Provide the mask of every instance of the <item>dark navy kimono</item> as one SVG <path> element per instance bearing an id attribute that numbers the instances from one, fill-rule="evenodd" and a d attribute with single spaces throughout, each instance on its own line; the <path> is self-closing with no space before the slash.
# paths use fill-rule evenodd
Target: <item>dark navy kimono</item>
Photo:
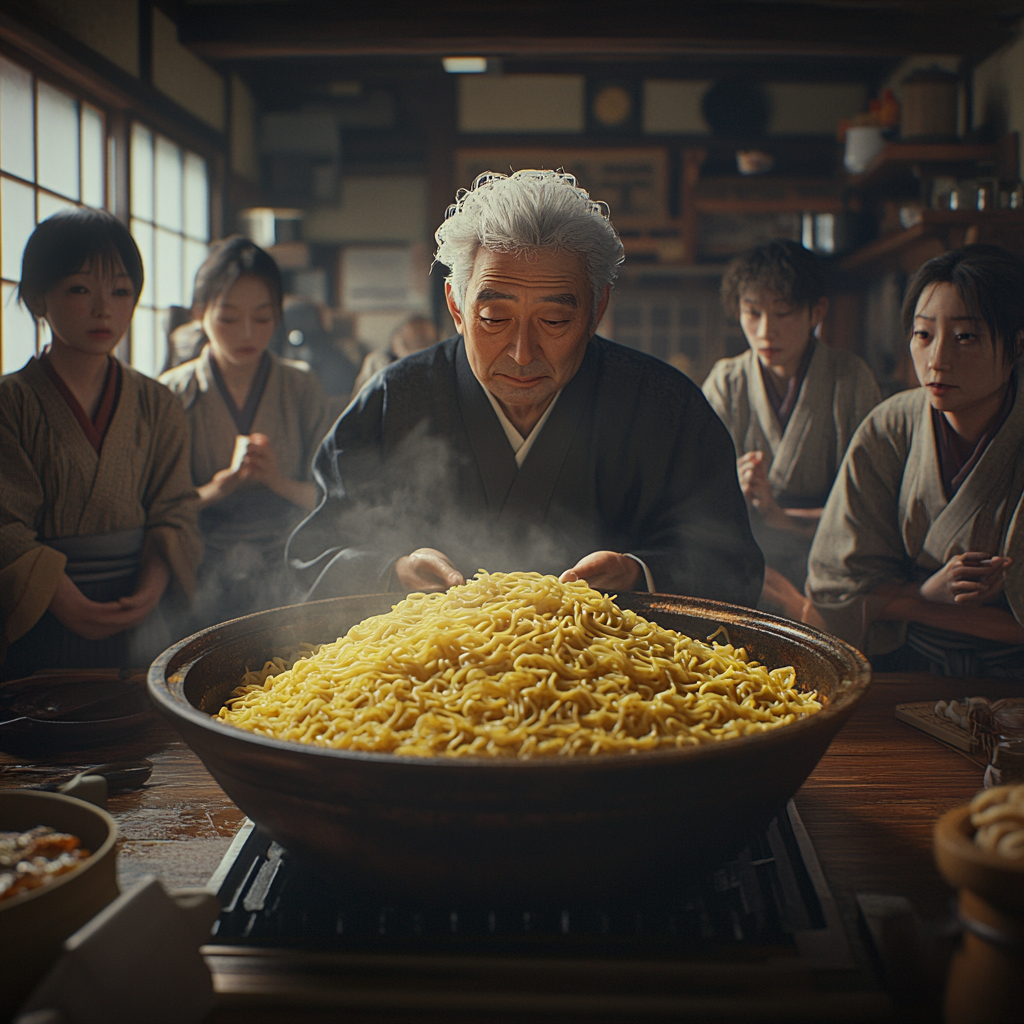
<path id="1" fill-rule="evenodd" d="M 574 379 L 565 387 L 521 468 L 483 388 L 472 373 L 461 336 L 392 364 L 368 384 L 323 441 L 314 463 L 314 475 L 324 494 L 318 508 L 293 532 L 286 555 L 311 599 L 387 590 L 394 561 L 420 546 L 440 549 L 467 578 L 478 570 L 560 573 L 594 550 L 612 550 L 637 556 L 650 567 L 657 591 L 756 605 L 763 582 L 763 557 L 750 532 L 746 506 L 738 484 L 733 442 L 697 386 L 682 374 L 661 361 L 595 336 Z"/>

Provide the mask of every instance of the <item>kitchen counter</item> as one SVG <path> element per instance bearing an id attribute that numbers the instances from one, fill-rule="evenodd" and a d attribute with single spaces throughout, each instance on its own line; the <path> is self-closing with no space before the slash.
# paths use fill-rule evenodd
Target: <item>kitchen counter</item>
<path id="1" fill-rule="evenodd" d="M 850 935 L 857 934 L 857 894 L 870 893 L 906 897 L 923 921 L 937 921 L 948 913 L 952 893 L 939 876 L 930 853 L 933 822 L 947 809 L 970 799 L 982 785 L 983 770 L 977 762 L 894 718 L 896 704 L 981 694 L 995 698 L 1021 694 L 1021 684 L 996 681 L 963 682 L 917 673 L 877 674 L 863 703 L 796 796 L 796 803 Z M 157 722 L 130 744 L 32 759 L 0 754 L 0 789 L 45 780 L 29 766 L 56 765 L 83 766 L 108 761 L 149 757 L 154 763 L 152 778 L 143 790 L 110 797 L 109 808 L 119 826 L 119 879 L 123 888 L 146 873 L 154 873 L 169 887 L 205 885 L 244 819 L 194 755 L 163 722 Z"/>

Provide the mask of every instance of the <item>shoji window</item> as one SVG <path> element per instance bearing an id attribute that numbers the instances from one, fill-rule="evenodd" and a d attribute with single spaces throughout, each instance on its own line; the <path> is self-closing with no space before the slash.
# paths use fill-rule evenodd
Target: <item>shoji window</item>
<path id="1" fill-rule="evenodd" d="M 100 208 L 106 207 L 106 131 L 103 111 L 41 79 L 19 65 L 0 56 L 0 287 L 0 372 L 9 373 L 20 368 L 47 340 L 26 310 L 17 303 L 16 294 L 24 245 L 37 223 L 63 208 L 85 205 Z"/>
<path id="2" fill-rule="evenodd" d="M 162 370 L 166 354 L 165 319 L 169 306 L 190 306 L 194 274 L 206 256 L 209 237 L 209 187 L 207 163 L 202 157 L 179 146 L 167 138 L 136 122 L 132 124 L 130 150 L 130 192 L 131 230 L 143 257 L 146 280 L 133 321 L 131 335 L 131 360 L 134 367 L 153 376 Z"/>

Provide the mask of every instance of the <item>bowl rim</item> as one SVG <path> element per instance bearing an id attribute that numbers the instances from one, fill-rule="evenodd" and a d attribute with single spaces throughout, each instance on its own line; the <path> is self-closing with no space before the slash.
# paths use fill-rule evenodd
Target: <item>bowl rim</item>
<path id="1" fill-rule="evenodd" d="M 937 819 L 933 832 L 934 845 L 936 850 L 969 862 L 972 866 L 1005 875 L 1009 874 L 1024 878 L 1024 858 L 1013 859 L 987 851 L 978 846 L 973 837 L 976 831 L 970 822 L 971 808 L 969 803 L 952 808 Z"/>
<path id="2" fill-rule="evenodd" d="M 766 625 L 786 639 L 802 639 L 821 654 L 838 654 L 849 661 L 850 673 L 839 681 L 844 692 L 824 705 L 821 711 L 784 726 L 715 743 L 646 751 L 614 752 L 583 757 L 539 757 L 535 758 L 462 756 L 458 757 L 406 755 L 320 746 L 262 736 L 230 725 L 196 708 L 184 695 L 184 682 L 189 672 L 209 651 L 205 649 L 196 657 L 177 666 L 171 674 L 167 671 L 172 661 L 191 644 L 228 625 L 249 621 L 256 633 L 263 617 L 292 609 L 311 608 L 343 600 L 390 598 L 396 604 L 408 595 L 395 594 L 350 595 L 264 610 L 204 628 L 167 648 L 149 667 L 148 685 L 151 698 L 159 710 L 171 720 L 183 719 L 191 726 L 213 732 L 231 742 L 254 743 L 262 748 L 285 753 L 300 753 L 336 759 L 421 768 L 429 766 L 439 769 L 540 771 L 553 769 L 582 771 L 614 766 L 638 768 L 660 761 L 725 757 L 741 743 L 744 748 L 788 742 L 786 738 L 818 727 L 817 722 L 848 715 L 867 692 L 872 674 L 870 663 L 860 651 L 839 638 L 811 626 L 765 612 L 721 602 L 678 595 L 635 592 L 630 595 L 671 614 L 691 614 L 746 626 L 752 613 L 758 616 L 758 625 Z M 662 601 L 671 601 L 679 607 L 656 607 Z M 714 616 L 702 614 L 706 609 L 714 612 Z"/>
<path id="3" fill-rule="evenodd" d="M 64 886 L 79 877 L 106 857 L 117 842 L 118 834 L 116 822 L 107 811 L 86 801 L 63 794 L 34 790 L 2 790 L 0 794 L 0 802 L 7 800 L 40 799 L 60 804 L 69 804 L 93 813 L 107 827 L 107 834 L 102 844 L 73 870 L 65 873 L 44 886 L 40 886 L 12 898 L 0 901 L 0 915 L 51 893 L 57 892 Z"/>

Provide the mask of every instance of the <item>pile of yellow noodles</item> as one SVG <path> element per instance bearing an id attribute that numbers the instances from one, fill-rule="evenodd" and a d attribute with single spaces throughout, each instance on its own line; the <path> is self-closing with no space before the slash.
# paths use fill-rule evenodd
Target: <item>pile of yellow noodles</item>
<path id="1" fill-rule="evenodd" d="M 815 694 L 798 691 L 793 667 L 768 670 L 731 645 L 705 644 L 647 621 L 581 582 L 562 584 L 553 575 L 479 572 L 476 578 L 445 593 L 409 595 L 388 613 L 365 619 L 340 639 L 289 667 L 279 659 L 248 675 L 219 713 L 220 720 L 264 736 L 336 748 L 422 756 L 515 756 L 595 754 L 681 747 L 732 738 L 781 726 L 822 709 Z"/>

